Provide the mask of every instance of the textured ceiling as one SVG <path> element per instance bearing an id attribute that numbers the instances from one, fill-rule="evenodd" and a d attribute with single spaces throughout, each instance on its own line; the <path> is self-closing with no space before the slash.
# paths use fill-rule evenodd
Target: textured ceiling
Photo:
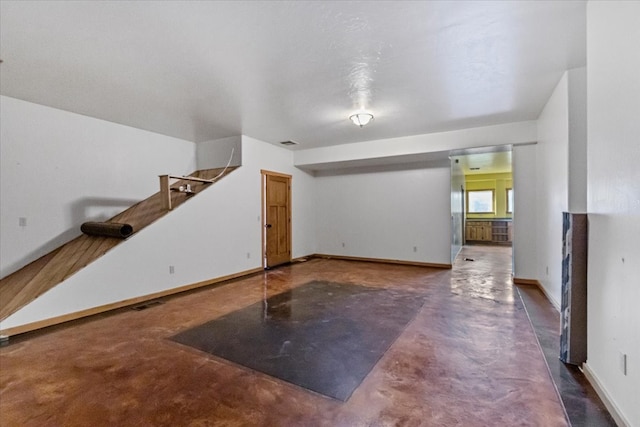
<path id="1" fill-rule="evenodd" d="M 585 65 L 585 1 L 566 1 L 310 2 L 104 1 L 86 2 L 1 0 L 0 13 L 1 94 L 197 142 L 242 134 L 273 143 L 285 140 L 299 141 L 298 149 L 536 119 L 564 70 Z M 348 115 L 363 108 L 375 114 L 375 121 L 361 129 L 348 122 Z"/>
<path id="2" fill-rule="evenodd" d="M 499 151 L 497 152 L 490 152 L 475 154 L 470 154 L 456 157 L 460 162 L 464 175 L 474 175 L 496 173 L 512 173 L 512 155 L 511 151 Z"/>

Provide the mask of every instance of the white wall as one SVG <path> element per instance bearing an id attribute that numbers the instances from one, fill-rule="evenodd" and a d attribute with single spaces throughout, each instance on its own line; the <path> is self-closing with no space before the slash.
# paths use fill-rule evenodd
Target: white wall
<path id="1" fill-rule="evenodd" d="M 569 142 L 568 152 L 569 162 L 568 168 L 569 176 L 568 207 L 570 212 L 577 213 L 585 213 L 587 209 L 587 94 L 587 76 L 586 67 L 572 69 L 567 71 L 568 82 Z"/>
<path id="2" fill-rule="evenodd" d="M 536 227 L 537 221 L 537 210 L 533 207 L 537 206 L 537 164 L 536 160 L 537 152 L 536 144 L 513 146 L 512 157 L 514 210 L 513 223 L 513 278 L 532 280 L 537 280 L 537 237 L 538 231 Z"/>
<path id="3" fill-rule="evenodd" d="M 292 247 L 292 257 L 295 258 L 310 255 L 316 252 L 315 224 L 316 220 L 316 203 L 315 199 L 316 187 L 314 176 L 310 173 L 299 169 L 293 166 L 293 152 L 243 135 L 243 165 L 241 169 L 251 171 L 252 179 L 257 179 L 259 184 L 261 173 L 261 169 L 288 174 L 292 175 Z M 258 203 L 258 213 L 261 201 L 261 191 L 259 186 L 251 187 L 253 192 L 250 197 Z"/>
<path id="4" fill-rule="evenodd" d="M 640 48 L 640 2 L 592 2 L 587 4 L 588 171 L 589 253 L 588 282 L 588 359 L 586 367 L 629 425 L 640 426 L 640 309 L 640 186 Z M 628 372 L 625 376 L 620 369 L 620 352 L 628 355 Z"/>
<path id="5" fill-rule="evenodd" d="M 451 223 L 452 183 L 448 158 L 450 151 L 476 147 L 529 143 L 536 141 L 537 126 L 535 121 L 515 123 L 404 137 L 295 151 L 294 162 L 297 167 L 316 171 L 318 195 L 317 234 L 319 253 L 350 256 L 396 259 L 449 264 L 457 246 L 451 242 Z M 391 229 L 380 232 L 378 221 L 390 219 Z M 373 196 L 380 197 L 381 203 L 373 209 Z M 445 200 L 440 204 L 433 204 L 428 200 Z M 417 197 L 418 204 L 414 206 L 412 197 Z M 422 167 L 415 168 L 416 162 L 422 162 Z M 441 162 L 434 168 L 432 162 Z M 415 245 L 418 252 L 412 252 Z"/>
<path id="6" fill-rule="evenodd" d="M 220 139 L 200 142 L 196 146 L 196 155 L 197 169 L 200 170 L 218 168 L 228 166 L 240 166 L 242 163 L 242 136 L 239 135 Z"/>
<path id="7" fill-rule="evenodd" d="M 167 173 L 186 174 L 195 170 L 195 145 L 190 142 L 3 96 L 0 99 L 0 239 L 0 276 L 6 276 L 80 234 L 80 224 L 89 220 L 105 220 L 158 191 L 158 175 Z M 26 218 L 26 227 L 19 226 L 19 218 Z"/>
<path id="8" fill-rule="evenodd" d="M 380 163 L 385 162 L 406 163 L 433 158 L 428 154 L 445 153 L 445 159 L 450 150 L 534 142 L 536 141 L 536 120 L 506 124 L 419 135 L 363 142 L 295 151 L 294 162 L 296 166 L 309 169 L 321 169 L 328 164 L 339 164 L 343 167 L 349 167 L 376 164 L 376 159 Z"/>
<path id="9" fill-rule="evenodd" d="M 537 226 L 537 240 L 536 244 L 538 253 L 537 259 L 536 276 L 555 306 L 560 308 L 561 293 L 562 239 L 562 212 L 568 210 L 568 201 L 569 129 L 568 76 L 564 73 L 540 115 L 538 121 L 537 170 L 536 176 L 537 186 L 537 204 L 529 204 L 529 209 L 536 209 Z"/>
<path id="10" fill-rule="evenodd" d="M 451 261 L 450 207 L 451 202 L 449 160 L 432 165 L 426 163 L 359 168 L 318 172 L 316 177 L 317 237 L 317 252 L 325 254 L 422 262 L 447 264 Z"/>
<path id="11" fill-rule="evenodd" d="M 241 149 L 242 167 L 166 217 L 150 226 L 2 322 L 2 330 L 45 319 L 251 269 L 261 266 L 261 168 L 292 175 L 292 208 L 293 257 L 321 253 L 446 264 L 451 262 L 450 218 L 451 188 L 449 160 L 353 169 L 318 173 L 318 177 L 293 166 L 294 152 L 243 136 Z M 42 109 L 59 121 L 60 149 L 65 150 L 62 136 L 82 132 L 85 127 L 97 126 L 96 120 L 59 111 L 29 103 L 32 109 Z M 216 166 L 208 161 L 218 162 L 219 140 L 203 144 L 198 151 L 202 158 L 198 168 Z M 132 201 L 138 200 L 157 190 L 156 175 L 162 173 L 185 173 L 193 169 L 193 146 L 186 142 L 189 168 L 181 171 L 169 166 L 154 174 L 150 191 Z M 439 136 L 446 141 L 457 140 L 456 147 L 464 142 L 470 133 L 465 131 Z M 103 153 L 104 149 L 100 145 L 87 148 L 86 154 Z M 16 119 L 25 122 L 30 112 L 16 111 Z M 67 165 L 72 176 L 80 166 L 74 163 Z M 179 158 L 181 153 L 168 150 L 170 159 Z M 141 132 L 143 141 L 148 132 L 126 129 L 134 134 Z M 489 130 L 483 129 L 478 136 L 487 139 Z M 39 188 L 35 188 L 30 199 L 37 200 Z M 191 251 L 172 251 L 177 247 L 189 247 Z M 238 142 L 234 140 L 224 145 L 225 150 Z M 169 274 L 169 265 L 175 266 L 175 274 Z M 107 123 L 103 127 L 115 132 L 110 126 L 120 126 Z M 121 161 L 115 167 L 126 170 Z M 136 157 L 137 165 L 144 162 Z"/>
<path id="12" fill-rule="evenodd" d="M 10 328 L 49 318 L 170 289 L 181 286 L 256 268 L 261 266 L 261 168 L 292 174 L 293 232 L 293 257 L 315 253 L 313 177 L 292 167 L 292 152 L 243 136 L 243 166 L 238 169 L 165 217 L 136 234 L 99 259 L 3 321 L 0 329 Z M 173 274 L 169 274 L 169 265 L 176 267 Z"/>
<path id="13" fill-rule="evenodd" d="M 537 202 L 529 204 L 529 209 L 535 207 L 537 238 L 536 245 L 538 253 L 536 257 L 535 277 L 540 281 L 552 303 L 559 309 L 561 298 L 562 251 L 562 211 L 586 212 L 587 181 L 586 94 L 586 68 L 579 68 L 565 71 L 553 92 L 538 119 L 538 140 L 536 158 Z"/>
<path id="14" fill-rule="evenodd" d="M 562 211 L 586 212 L 586 175 L 587 171 L 586 158 L 587 154 L 586 125 L 586 68 L 567 70 L 563 75 L 540 115 L 538 121 L 537 168 L 536 176 L 537 190 L 536 216 L 537 220 L 537 257 L 536 276 L 545 289 L 553 304 L 559 308 L 561 299 L 562 251 Z"/>

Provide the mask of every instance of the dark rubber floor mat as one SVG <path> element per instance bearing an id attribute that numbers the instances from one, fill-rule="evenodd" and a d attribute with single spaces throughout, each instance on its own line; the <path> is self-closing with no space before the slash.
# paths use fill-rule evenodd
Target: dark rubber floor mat
<path id="1" fill-rule="evenodd" d="M 423 305 L 425 297 L 415 293 L 347 284 L 313 281 L 175 335 L 172 340 L 336 399 L 346 401 Z"/>

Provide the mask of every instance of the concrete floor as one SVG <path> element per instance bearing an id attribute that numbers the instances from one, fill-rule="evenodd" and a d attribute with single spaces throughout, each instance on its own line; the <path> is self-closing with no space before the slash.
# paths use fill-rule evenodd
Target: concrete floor
<path id="1" fill-rule="evenodd" d="M 511 249 L 502 247 L 465 247 L 452 270 L 335 260 L 317 259 L 282 267 L 239 280 L 175 297 L 142 311 L 122 310 L 11 339 L 10 344 L 0 348 L 0 424 L 4 426 L 198 425 L 339 426 L 568 426 L 564 410 L 520 299 L 511 283 Z M 336 400 L 170 340 L 175 334 L 315 280 L 419 293 L 426 302 L 346 402 Z"/>

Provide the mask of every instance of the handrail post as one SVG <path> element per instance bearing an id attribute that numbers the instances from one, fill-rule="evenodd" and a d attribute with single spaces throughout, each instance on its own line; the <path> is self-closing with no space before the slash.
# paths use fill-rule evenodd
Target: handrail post
<path id="1" fill-rule="evenodd" d="M 160 189 L 162 204 L 163 209 L 168 210 L 172 210 L 171 196 L 170 187 L 170 175 L 159 175 L 160 183 Z"/>

